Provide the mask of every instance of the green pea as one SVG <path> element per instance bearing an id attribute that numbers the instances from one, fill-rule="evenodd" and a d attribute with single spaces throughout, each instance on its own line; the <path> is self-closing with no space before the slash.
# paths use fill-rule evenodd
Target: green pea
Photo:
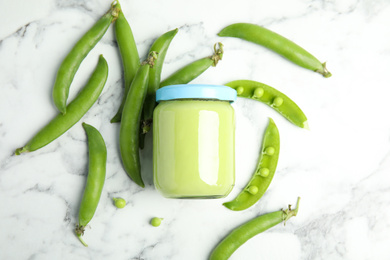
<path id="1" fill-rule="evenodd" d="M 121 208 L 120 209 L 125 207 L 126 205 L 126 201 L 122 198 L 113 198 L 114 202 L 114 204 L 117 208 Z"/>
<path id="2" fill-rule="evenodd" d="M 248 80 L 237 80 L 224 84 L 234 89 L 242 86 L 243 90 L 238 96 L 255 100 L 259 101 L 269 106 L 279 113 L 292 123 L 299 127 L 303 128 L 308 129 L 307 118 L 303 112 L 297 104 L 284 94 L 274 88 L 262 83 L 254 81 Z"/>
<path id="3" fill-rule="evenodd" d="M 260 153 L 257 168 L 253 174 L 251 179 L 247 185 L 246 184 L 247 189 L 242 190 L 236 198 L 231 201 L 223 203 L 224 206 L 232 210 L 237 211 L 244 210 L 250 207 L 256 203 L 265 193 L 269 186 L 272 180 L 275 173 L 278 161 L 280 145 L 279 131 L 271 117 L 263 138 L 262 149 L 263 152 L 264 147 L 273 148 L 273 155 L 269 156 L 262 152 Z"/>
<path id="4" fill-rule="evenodd" d="M 332 75 L 326 68 L 326 64 L 321 62 L 310 53 L 290 40 L 276 33 L 258 25 L 246 23 L 238 23 L 227 26 L 218 33 L 219 36 L 228 37 L 236 37 L 265 47 L 275 52 L 294 63 L 304 68 L 311 70 L 320 74 L 327 78 Z"/>
<path id="5" fill-rule="evenodd" d="M 161 226 L 160 225 L 162 221 L 164 219 L 162 218 L 155 217 L 151 219 L 150 224 L 155 227 Z"/>
<path id="6" fill-rule="evenodd" d="M 276 97 L 273 101 L 273 106 L 278 107 L 280 107 L 283 103 L 283 98 L 279 97 Z"/>
<path id="7" fill-rule="evenodd" d="M 253 97 L 255 98 L 259 98 L 263 96 L 264 92 L 264 89 L 262 88 L 256 88 L 254 92 L 254 93 Z"/>
<path id="8" fill-rule="evenodd" d="M 270 156 L 274 155 L 275 151 L 275 148 L 271 147 L 267 147 L 265 150 L 265 154 L 269 155 Z"/>
<path id="9" fill-rule="evenodd" d="M 253 195 L 257 194 L 259 190 L 257 186 L 252 185 L 248 187 L 248 192 Z"/>
<path id="10" fill-rule="evenodd" d="M 300 197 L 298 197 L 297 203 L 295 209 L 291 209 L 291 205 L 290 204 L 286 210 L 280 210 L 262 215 L 255 218 L 237 227 L 226 236 L 214 249 L 210 255 L 209 260 L 225 260 L 229 259 L 232 254 L 242 245 L 247 241 L 253 237 L 283 222 L 285 223 L 292 217 L 297 215 L 299 207 Z"/>
<path id="11" fill-rule="evenodd" d="M 236 88 L 237 95 L 241 95 L 244 91 L 244 88 L 241 86 L 240 86 Z"/>
<path id="12" fill-rule="evenodd" d="M 259 175 L 263 177 L 267 177 L 268 176 L 270 172 L 268 168 L 261 168 L 259 171 Z"/>

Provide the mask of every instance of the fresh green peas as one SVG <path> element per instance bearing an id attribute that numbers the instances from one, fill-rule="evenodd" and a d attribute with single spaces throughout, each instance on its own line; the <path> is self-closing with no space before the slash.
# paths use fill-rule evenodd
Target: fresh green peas
<path id="1" fill-rule="evenodd" d="M 217 43 L 214 45 L 214 55 L 200 59 L 189 64 L 180 69 L 161 82 L 159 88 L 169 85 L 186 84 L 195 79 L 205 71 L 211 66 L 216 66 L 221 59 L 222 61 L 223 53 L 223 43 Z M 218 44 L 219 48 L 217 48 L 217 44 Z"/>
<path id="2" fill-rule="evenodd" d="M 265 84 L 259 82 L 248 80 L 237 80 L 225 84 L 225 85 L 235 89 L 240 89 L 240 94 L 237 96 L 242 97 L 256 100 L 266 104 L 275 110 L 283 116 L 292 123 L 299 127 L 303 128 L 308 129 L 307 118 L 303 112 L 297 104 L 284 94 L 277 90 Z"/>
<path id="3" fill-rule="evenodd" d="M 122 198 L 113 198 L 114 204 L 117 208 L 121 208 L 120 209 L 125 207 L 126 205 L 126 201 Z"/>
<path id="4" fill-rule="evenodd" d="M 265 177 L 269 176 L 270 171 L 269 170 L 268 168 L 260 168 L 259 172 L 258 170 L 260 176 Z"/>
<path id="5" fill-rule="evenodd" d="M 259 190 L 257 186 L 252 185 L 250 186 L 249 186 L 247 190 L 250 194 L 254 195 L 258 193 Z"/>
<path id="6" fill-rule="evenodd" d="M 264 151 L 265 154 L 270 155 L 270 156 L 275 154 L 275 148 L 270 146 L 271 147 L 267 147 Z"/>
<path id="7" fill-rule="evenodd" d="M 110 25 L 117 17 L 120 10 L 119 5 L 113 2 L 110 10 L 98 21 L 95 24 L 75 45 L 62 62 L 58 71 L 52 93 L 54 103 L 61 113 L 64 114 L 67 112 L 67 101 L 69 93 L 69 89 L 75 75 L 81 63 L 87 55 L 104 35 Z"/>
<path id="8" fill-rule="evenodd" d="M 157 57 L 155 52 L 151 52 L 148 57 L 147 60 L 142 63 L 135 76 L 128 92 L 122 113 L 119 137 L 120 145 L 120 152 L 123 165 L 126 172 L 135 183 L 141 187 L 145 187 L 141 174 L 141 168 L 139 154 L 139 139 L 141 115 L 144 101 L 146 96 L 149 77 L 149 71 Z"/>
<path id="9" fill-rule="evenodd" d="M 244 90 L 245 89 L 241 86 L 240 86 L 236 88 L 237 94 L 238 95 L 239 95 L 243 94 Z"/>
<path id="10" fill-rule="evenodd" d="M 106 175 L 106 171 L 107 149 L 103 138 L 97 129 L 90 125 L 83 123 L 83 126 L 86 132 L 88 138 L 89 158 L 88 174 L 87 181 L 80 206 L 79 213 L 79 222 L 75 231 L 77 236 L 84 246 L 88 246 L 81 237 L 84 233 L 86 225 L 90 222 L 94 215 L 100 199 Z"/>
<path id="11" fill-rule="evenodd" d="M 264 89 L 259 87 L 260 88 L 256 88 L 254 91 L 253 96 L 254 99 L 261 98 L 264 94 Z M 239 87 L 238 88 L 244 89 L 243 88 L 242 86 L 241 86 Z M 243 93 L 243 91 L 242 89 L 241 94 Z"/>
<path id="12" fill-rule="evenodd" d="M 326 68 L 326 64 L 321 62 L 311 54 L 293 42 L 278 34 L 263 27 L 254 24 L 244 23 L 237 23 L 228 26 L 221 30 L 217 35 L 224 37 L 236 37 L 265 47 L 279 54 L 285 58 L 302 67 L 319 73 L 327 78 L 332 75 Z"/>
<path id="13" fill-rule="evenodd" d="M 288 219 L 292 217 L 297 215 L 299 207 L 300 198 L 298 197 L 297 203 L 295 209 L 291 209 L 291 205 L 288 206 L 288 209 L 282 210 L 277 211 L 259 216 L 243 224 L 236 228 L 232 231 L 215 247 L 210 256 L 208 260 L 226 260 L 241 246 L 247 241 L 253 237 L 283 222 L 286 223 Z"/>
<path id="14" fill-rule="evenodd" d="M 120 106 L 115 116 L 111 119 L 110 123 L 120 122 L 123 108 L 128 91 L 132 81 L 140 65 L 140 60 L 136 45 L 133 34 L 131 28 L 122 11 L 120 11 L 117 18 L 115 22 L 115 34 L 121 57 L 124 73 L 124 95 Z M 119 2 L 117 5 L 120 8 Z"/>
<path id="15" fill-rule="evenodd" d="M 270 155 L 265 153 L 261 152 L 259 157 L 257 169 L 255 171 L 251 179 L 246 187 L 250 187 L 248 190 L 244 190 L 232 201 L 223 203 L 223 205 L 232 210 L 237 211 L 245 210 L 255 204 L 264 194 L 268 188 L 273 178 L 277 165 L 279 155 L 280 145 L 279 131 L 274 122 L 270 117 L 269 122 L 263 138 L 262 149 L 272 147 L 273 151 Z M 251 192 L 250 189 L 254 190 L 253 186 L 258 188 L 256 192 Z"/>
<path id="16" fill-rule="evenodd" d="M 151 219 L 150 224 L 155 227 L 156 227 L 160 226 L 163 219 L 164 218 L 161 218 L 155 217 Z"/>
<path id="17" fill-rule="evenodd" d="M 283 103 L 283 101 L 284 103 L 283 98 L 279 97 L 276 97 L 273 101 L 272 105 L 276 107 L 280 107 Z"/>
<path id="18" fill-rule="evenodd" d="M 24 147 L 16 149 L 15 154 L 18 155 L 22 153 L 34 151 L 50 143 L 64 133 L 80 120 L 83 116 L 97 100 L 101 93 L 106 82 L 108 74 L 108 66 L 106 61 L 101 54 L 98 64 L 86 85 L 72 102 L 68 105 L 66 114 L 64 115 L 60 113 L 35 135 Z"/>

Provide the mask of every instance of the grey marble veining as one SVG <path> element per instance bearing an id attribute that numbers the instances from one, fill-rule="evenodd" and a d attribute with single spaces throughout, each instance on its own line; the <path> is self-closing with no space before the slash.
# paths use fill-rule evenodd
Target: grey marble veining
<path id="1" fill-rule="evenodd" d="M 390 259 L 390 137 L 389 102 L 390 88 L 387 74 L 390 67 L 390 1 L 353 0 L 331 1 L 303 0 L 285 1 L 226 0 L 181 2 L 177 0 L 121 1 L 122 8 L 132 27 L 141 59 L 145 58 L 148 49 L 156 38 L 169 30 L 180 28 L 167 53 L 162 78 L 191 61 L 211 55 L 216 42 L 223 42 L 225 53 L 217 67 L 211 68 L 192 82 L 219 84 L 238 79 L 256 80 L 274 87 L 288 95 L 299 105 L 308 117 L 310 131 L 297 128 L 268 107 L 258 102 L 239 98 L 234 105 L 237 117 L 236 140 L 236 187 L 226 199 L 212 200 L 179 200 L 165 199 L 154 189 L 152 175 L 152 137 L 146 137 L 146 148 L 141 152 L 142 172 L 146 187 L 142 189 L 132 182 L 123 170 L 119 156 L 118 138 L 119 126 L 108 122 L 116 111 L 123 95 L 121 62 L 112 26 L 82 63 L 71 86 L 69 100 L 73 99 L 87 81 L 96 64 L 99 55 L 103 54 L 109 65 L 109 76 L 104 90 L 96 103 L 79 122 L 61 137 L 40 150 L 19 156 L 12 155 L 15 149 L 22 146 L 57 113 L 51 95 L 56 72 L 62 60 L 74 44 L 110 6 L 110 1 L 21 0 L 0 2 L 0 156 L 0 259 L 64 259 L 205 260 L 216 244 L 233 228 L 258 215 L 294 205 L 298 196 L 302 197 L 298 216 L 250 240 L 234 253 L 231 259 L 303 259 L 307 260 L 352 259 Z M 333 76 L 328 79 L 290 63 L 269 50 L 237 39 L 220 37 L 216 35 L 224 26 L 235 22 L 248 22 L 260 24 L 283 35 L 299 44 L 327 64 Z M 88 169 L 86 136 L 80 122 L 87 122 L 99 130 L 106 141 L 108 152 L 106 181 L 98 209 L 84 236 L 90 247 L 84 249 L 73 233 Z M 281 137 L 281 152 L 277 171 L 268 191 L 256 205 L 242 212 L 232 212 L 220 205 L 237 195 L 250 178 L 256 165 L 262 137 L 269 116 L 278 126 Z M 120 210 L 113 207 L 112 198 L 116 196 L 124 197 L 129 205 Z M 156 229 L 149 225 L 149 220 L 156 216 L 164 218 L 162 225 Z"/>

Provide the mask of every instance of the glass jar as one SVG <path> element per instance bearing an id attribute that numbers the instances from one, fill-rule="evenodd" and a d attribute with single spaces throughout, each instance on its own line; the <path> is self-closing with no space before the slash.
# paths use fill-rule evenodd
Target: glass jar
<path id="1" fill-rule="evenodd" d="M 153 157 L 154 185 L 158 191 L 167 198 L 219 198 L 226 197 L 233 188 L 235 179 L 235 114 L 231 103 L 236 100 L 237 94 L 235 90 L 226 86 L 190 84 L 186 85 L 175 85 L 167 86 L 157 90 L 156 99 L 159 103 L 154 111 L 153 120 Z"/>

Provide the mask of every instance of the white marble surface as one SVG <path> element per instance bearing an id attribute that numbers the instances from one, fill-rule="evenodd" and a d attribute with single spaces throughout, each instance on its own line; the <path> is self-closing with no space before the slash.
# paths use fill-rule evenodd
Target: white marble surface
<path id="1" fill-rule="evenodd" d="M 276 210 L 296 202 L 297 195 L 302 197 L 300 212 L 284 226 L 280 225 L 252 239 L 234 253 L 231 259 L 327 259 L 390 259 L 390 120 L 389 85 L 390 51 L 390 1 L 355 0 L 329 1 L 299 0 L 258 1 L 254 0 L 232 1 L 184 1 L 173 0 L 121 1 L 123 9 L 132 27 L 141 57 L 145 55 L 155 38 L 171 29 L 180 28 L 167 54 L 163 77 L 191 61 L 209 55 L 215 42 L 222 41 L 225 46 L 225 56 L 218 66 L 210 69 L 193 82 L 220 84 L 237 79 L 257 80 L 270 85 L 287 94 L 300 105 L 309 119 L 310 131 L 297 128 L 266 106 L 250 100 L 239 99 L 235 104 L 237 116 L 237 185 L 228 198 L 217 200 L 172 200 L 161 197 L 152 185 L 151 138 L 146 139 L 146 148 L 142 153 L 143 175 L 146 182 L 146 189 L 138 188 L 128 177 L 121 166 L 118 149 L 118 126 L 109 123 L 117 108 L 122 94 L 121 65 L 112 27 L 82 64 L 71 87 L 70 100 L 75 97 L 95 66 L 98 55 L 102 53 L 109 63 L 110 73 L 106 86 L 99 100 L 78 124 L 57 140 L 38 151 L 20 156 L 12 156 L 13 151 L 24 144 L 56 114 L 51 92 L 57 67 L 74 43 L 109 7 L 110 1 L 20 0 L 0 2 L 0 259 L 88 259 L 205 260 L 213 248 L 232 228 L 258 215 Z M 317 74 L 298 67 L 265 49 L 237 39 L 219 38 L 216 34 L 222 27 L 235 22 L 250 22 L 263 25 L 295 41 L 323 61 L 327 61 L 333 77 L 326 79 Z M 86 137 L 81 125 L 82 120 L 100 129 L 108 148 L 107 177 L 99 207 L 85 235 L 90 248 L 84 248 L 73 234 L 87 171 L 87 152 Z M 268 117 L 273 117 L 281 133 L 281 154 L 276 175 L 268 191 L 258 204 L 243 212 L 232 212 L 220 205 L 235 196 L 249 179 L 255 167 L 263 131 Z M 121 210 L 115 208 L 110 199 L 119 195 L 128 201 L 128 206 Z M 158 229 L 148 225 L 149 219 L 155 216 L 164 217 L 163 223 Z"/>

